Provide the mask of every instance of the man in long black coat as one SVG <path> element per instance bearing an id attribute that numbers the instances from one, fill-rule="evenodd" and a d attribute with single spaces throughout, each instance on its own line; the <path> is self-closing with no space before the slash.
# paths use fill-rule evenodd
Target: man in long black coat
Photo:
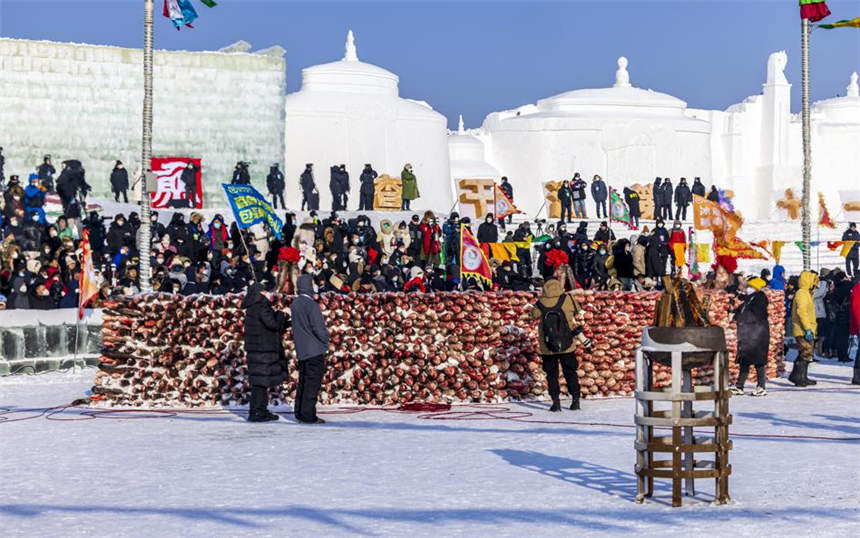
<path id="1" fill-rule="evenodd" d="M 675 220 L 686 220 L 687 207 L 692 201 L 692 194 L 690 189 L 686 182 L 686 178 L 682 177 L 678 186 L 675 190 L 674 199 L 676 207 Z"/>
<path id="2" fill-rule="evenodd" d="M 278 202 L 280 199 L 281 208 L 286 210 L 283 194 L 285 187 L 284 174 L 280 171 L 278 163 L 274 163 L 270 168 L 270 172 L 267 176 L 267 187 L 272 197 L 274 210 L 278 208 Z"/>
<path id="3" fill-rule="evenodd" d="M 674 190 L 670 178 L 665 178 L 665 179 L 661 188 L 662 189 L 663 215 L 660 216 L 665 220 L 668 220 L 672 218 L 672 207 Z"/>
<path id="4" fill-rule="evenodd" d="M 262 293 L 262 287 L 258 284 L 254 284 L 249 287 L 241 306 L 245 309 L 244 340 L 251 391 L 248 422 L 263 422 L 278 420 L 278 416 L 268 411 L 268 388 L 278 386 L 286 380 L 287 366 L 282 340 L 282 336 L 289 324 L 283 312 L 275 312 L 268 300 Z"/>
<path id="5" fill-rule="evenodd" d="M 191 208 L 197 207 L 196 201 L 197 175 L 199 169 L 193 161 L 189 161 L 183 170 L 181 175 L 181 179 L 183 183 L 186 197 L 185 200 L 186 207 Z"/>
<path id="6" fill-rule="evenodd" d="M 652 218 L 655 220 L 659 218 L 663 218 L 663 210 L 664 204 L 663 200 L 662 177 L 656 177 L 654 182 L 652 185 L 652 196 L 654 209 Z"/>
<path id="7" fill-rule="evenodd" d="M 375 193 L 375 188 L 374 181 L 378 174 L 368 162 L 365 166 L 360 177 L 359 208 L 360 211 L 364 210 L 371 211 L 373 210 L 373 200 Z"/>
<path id="8" fill-rule="evenodd" d="M 55 168 L 52 164 L 50 155 L 45 155 L 43 159 L 43 163 L 37 167 L 37 171 L 41 185 L 45 188 L 48 193 L 53 193 L 55 192 L 53 175 L 57 172 Z"/>
<path id="9" fill-rule="evenodd" d="M 691 189 L 693 195 L 696 195 L 700 196 L 705 197 L 706 193 L 706 189 L 704 185 L 701 181 L 701 177 L 695 177 L 693 185 Z"/>
<path id="10" fill-rule="evenodd" d="M 124 203 L 128 203 L 127 191 L 129 187 L 128 173 L 121 161 L 117 160 L 110 176 L 111 191 L 114 193 L 116 202 L 120 202 L 120 195 L 123 195 Z"/>
<path id="11" fill-rule="evenodd" d="M 316 402 L 325 369 L 325 357 L 329 343 L 329 336 L 320 307 L 314 299 L 313 278 L 311 274 L 301 274 L 297 280 L 297 294 L 291 305 L 292 323 L 296 354 L 299 365 L 299 380 L 295 396 L 294 413 L 299 422 L 309 424 L 321 424 L 325 422 L 316 415 Z"/>
<path id="12" fill-rule="evenodd" d="M 765 368 L 767 357 L 770 336 L 767 310 L 768 306 L 767 296 L 761 290 L 765 285 L 765 281 L 759 278 L 749 280 L 746 294 L 738 295 L 742 302 L 735 312 L 735 320 L 737 324 L 737 352 L 736 359 L 740 366 L 740 372 L 736 385 L 731 389 L 734 394 L 742 395 L 745 382 L 751 365 L 755 368 L 757 379 L 757 388 L 753 395 L 758 396 L 766 395 L 765 383 L 766 379 Z"/>
<path id="13" fill-rule="evenodd" d="M 301 209 L 303 212 L 306 208 L 309 210 L 319 210 L 319 196 L 313 174 L 313 163 L 307 163 L 305 169 L 300 177 L 300 185 L 302 192 L 302 200 Z"/>

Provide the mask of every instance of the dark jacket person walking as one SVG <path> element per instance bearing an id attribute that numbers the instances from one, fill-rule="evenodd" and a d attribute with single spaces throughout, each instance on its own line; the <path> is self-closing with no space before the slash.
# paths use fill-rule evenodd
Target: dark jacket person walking
<path id="1" fill-rule="evenodd" d="M 267 410 L 268 398 L 268 388 L 278 386 L 286 380 L 287 364 L 282 342 L 282 336 L 288 325 L 288 321 L 284 313 L 275 312 L 268 300 L 262 293 L 262 287 L 258 284 L 254 284 L 249 287 L 242 304 L 245 311 L 244 343 L 247 356 L 248 371 L 251 388 L 251 396 L 248 422 L 265 422 L 279 419 L 277 415 L 271 413 Z"/>
<path id="2" fill-rule="evenodd" d="M 297 295 L 291 306 L 293 333 L 299 371 L 299 379 L 295 397 L 294 412 L 296 418 L 300 423 L 315 424 L 323 424 L 323 420 L 317 417 L 316 408 L 317 398 L 325 368 L 325 354 L 328 348 L 329 336 L 321 310 L 313 297 L 314 293 L 312 275 L 304 274 L 297 278 Z"/>
<path id="3" fill-rule="evenodd" d="M 737 324 L 737 360 L 740 366 L 740 371 L 737 383 L 731 390 L 735 395 L 743 395 L 744 385 L 751 365 L 755 368 L 757 379 L 757 388 L 753 394 L 755 396 L 763 396 L 767 394 L 765 386 L 766 379 L 765 370 L 770 336 L 767 312 L 768 304 L 767 296 L 760 290 L 767 284 L 760 278 L 753 278 L 748 283 L 748 288 L 745 295 L 741 295 L 742 303 L 735 311 L 735 320 Z"/>

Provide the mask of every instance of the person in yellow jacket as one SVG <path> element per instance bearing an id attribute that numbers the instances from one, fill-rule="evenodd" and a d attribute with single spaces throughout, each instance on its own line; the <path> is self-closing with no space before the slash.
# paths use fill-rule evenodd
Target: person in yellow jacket
<path id="1" fill-rule="evenodd" d="M 808 367 L 814 356 L 814 345 L 817 334 L 817 323 L 812 290 L 818 286 L 819 281 L 817 273 L 810 271 L 803 271 L 798 280 L 798 287 L 792 303 L 791 319 L 792 333 L 797 342 L 798 354 L 791 373 L 789 379 L 794 385 L 800 387 L 817 384 L 817 382 L 808 378 Z"/>

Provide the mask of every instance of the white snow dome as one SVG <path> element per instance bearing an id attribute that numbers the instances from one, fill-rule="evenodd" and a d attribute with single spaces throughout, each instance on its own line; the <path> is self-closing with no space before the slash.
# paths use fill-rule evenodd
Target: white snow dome
<path id="1" fill-rule="evenodd" d="M 499 180 L 500 176 L 499 171 L 494 167 L 486 162 L 484 143 L 476 136 L 467 132 L 464 128 L 462 114 L 459 118 L 458 130 L 449 134 L 448 145 L 450 157 L 451 176 L 455 183 L 459 179 L 488 179 Z"/>
<path id="2" fill-rule="evenodd" d="M 858 86 L 858 72 L 853 72 L 850 77 L 849 85 L 846 88 L 846 95 L 842 97 L 837 97 L 816 102 L 813 106 L 813 112 L 823 115 L 821 119 L 829 122 L 845 124 L 860 124 L 860 86 Z"/>
<path id="3" fill-rule="evenodd" d="M 669 177 L 676 186 L 679 178 L 701 176 L 706 183 L 711 169 L 710 158 L 710 123 L 687 116 L 685 101 L 666 94 L 631 86 L 626 57 L 618 57 L 614 86 L 605 88 L 571 90 L 513 110 L 490 113 L 484 122 L 480 131 L 489 138 L 488 161 L 510 179 L 525 212 L 536 211 L 543 203 L 542 182 L 572 177 L 576 171 L 589 180 L 597 173 L 611 186 L 618 188 L 635 183 L 653 182 L 654 176 Z M 587 203 L 589 214 L 593 213 L 593 206 Z"/>
<path id="4" fill-rule="evenodd" d="M 370 163 L 378 173 L 398 177 L 406 163 L 412 163 L 421 197 L 412 203 L 412 209 L 448 209 L 453 203 L 449 166 L 446 119 L 425 102 L 399 98 L 398 76 L 380 67 L 359 61 L 352 31 L 348 32 L 343 60 L 305 68 L 302 72 L 302 85 L 300 91 L 287 95 L 285 113 L 285 156 L 288 198 L 291 206 L 298 206 L 301 199 L 299 178 L 307 163 L 314 163 L 315 178 L 323 210 L 330 208 L 329 167 L 345 163 L 350 174 L 351 192 L 347 209 L 355 209 L 358 205 L 359 177 L 365 163 Z"/>

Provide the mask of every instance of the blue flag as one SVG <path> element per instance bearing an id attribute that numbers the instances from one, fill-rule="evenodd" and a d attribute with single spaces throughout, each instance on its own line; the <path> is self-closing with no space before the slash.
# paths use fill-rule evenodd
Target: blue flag
<path id="1" fill-rule="evenodd" d="M 269 202 L 251 185 L 244 185 L 222 184 L 231 207 L 238 227 L 244 229 L 258 223 L 265 222 L 273 232 L 278 239 L 280 239 L 283 226 L 282 221 L 278 218 Z"/>

